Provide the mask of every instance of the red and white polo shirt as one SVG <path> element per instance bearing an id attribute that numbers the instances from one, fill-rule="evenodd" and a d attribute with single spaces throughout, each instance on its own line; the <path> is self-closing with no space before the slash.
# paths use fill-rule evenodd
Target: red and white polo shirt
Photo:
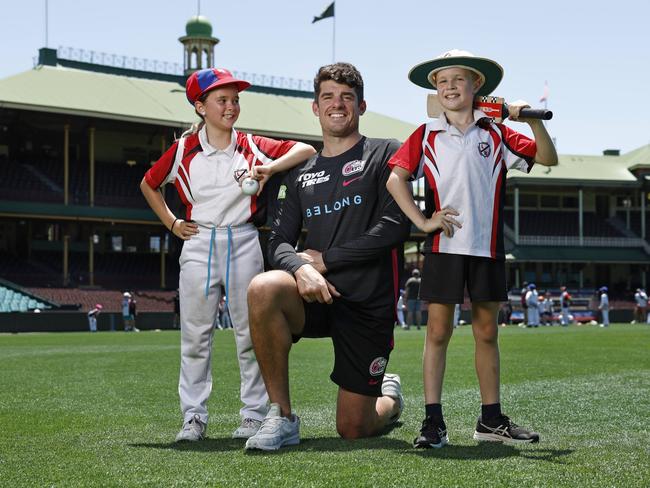
<path id="1" fill-rule="evenodd" d="M 423 249 L 424 253 L 445 253 L 489 257 L 499 259 L 504 259 L 503 232 L 503 211 L 507 170 L 514 168 L 527 173 L 532 167 L 536 149 L 535 141 L 501 124 L 495 124 L 480 111 L 476 110 L 474 114 L 475 123 L 463 133 L 448 123 L 445 114 L 421 126 L 413 133 L 389 161 L 389 167 L 398 166 L 408 171 L 416 178 L 425 176 L 425 217 L 429 217 L 436 211 L 446 206 L 454 207 L 460 214 L 456 219 L 464 225 L 461 229 L 456 228 L 453 237 L 447 238 L 440 230 L 428 235 Z"/>
<path id="2" fill-rule="evenodd" d="M 200 225 L 211 227 L 222 227 L 250 222 L 257 211 L 257 197 L 243 194 L 239 185 L 252 165 L 268 164 L 288 152 L 294 145 L 295 141 L 280 141 L 260 136 L 253 136 L 233 130 L 230 145 L 223 150 L 216 149 L 208 143 L 204 126 L 199 132 L 186 137 L 181 163 L 175 167 L 174 163 L 178 141 L 173 144 L 145 174 L 145 180 L 152 189 L 157 189 L 164 184 L 173 183 L 186 207 L 186 220 L 192 220 Z"/>

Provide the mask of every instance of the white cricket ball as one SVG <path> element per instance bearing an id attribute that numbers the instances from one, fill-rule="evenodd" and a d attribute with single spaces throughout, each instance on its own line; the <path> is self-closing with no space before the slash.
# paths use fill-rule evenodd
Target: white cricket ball
<path id="1" fill-rule="evenodd" d="M 244 194 L 249 195 L 253 195 L 257 193 L 259 189 L 259 184 L 257 180 L 247 177 L 242 182 L 241 189 Z"/>

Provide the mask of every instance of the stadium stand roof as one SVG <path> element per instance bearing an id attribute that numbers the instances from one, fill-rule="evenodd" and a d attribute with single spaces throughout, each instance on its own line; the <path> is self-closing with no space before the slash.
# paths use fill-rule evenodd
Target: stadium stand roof
<path id="1" fill-rule="evenodd" d="M 539 165 L 535 165 L 529 174 L 517 171 L 509 171 L 507 180 L 521 184 L 566 185 L 605 186 L 609 187 L 616 186 L 639 186 L 639 181 L 631 171 L 634 165 L 642 162 L 646 165 L 650 165 L 650 146 L 645 146 L 627 154 L 618 156 L 559 155 L 559 165 L 550 168 Z"/>
<path id="2" fill-rule="evenodd" d="M 128 121 L 173 127 L 185 127 L 198 120 L 186 98 L 184 87 L 175 82 L 105 73 L 59 66 L 48 66 L 40 65 L 31 70 L 0 80 L 0 107 Z M 261 90 L 247 90 L 241 94 L 242 111 L 237 126 L 241 130 L 262 134 L 272 134 L 276 137 L 321 140 L 321 130 L 318 120 L 312 113 L 311 98 L 260 92 Z M 369 111 L 361 119 L 361 131 L 369 137 L 390 137 L 405 140 L 416 127 L 408 123 Z"/>

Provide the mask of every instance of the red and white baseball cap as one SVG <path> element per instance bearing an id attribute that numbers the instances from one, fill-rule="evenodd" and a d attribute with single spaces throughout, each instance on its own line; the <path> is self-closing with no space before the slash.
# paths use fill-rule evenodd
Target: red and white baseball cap
<path id="1" fill-rule="evenodd" d="M 186 95 L 189 102 L 193 105 L 205 93 L 216 88 L 229 84 L 235 84 L 239 93 L 252 85 L 248 82 L 234 78 L 231 72 L 222 68 L 209 68 L 194 72 L 186 81 Z"/>
<path id="2" fill-rule="evenodd" d="M 103 307 L 101 304 L 96 304 L 95 307 L 96 308 L 100 310 L 104 308 Z"/>

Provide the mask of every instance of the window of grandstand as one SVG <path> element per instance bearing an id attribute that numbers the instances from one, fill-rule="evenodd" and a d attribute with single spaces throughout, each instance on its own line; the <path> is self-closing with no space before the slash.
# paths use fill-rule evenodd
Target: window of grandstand
<path id="1" fill-rule="evenodd" d="M 560 208 L 560 195 L 540 195 L 540 204 L 542 208 Z"/>
<path id="2" fill-rule="evenodd" d="M 545 284 L 549 284 L 553 282 L 553 269 L 554 263 L 550 263 L 546 262 L 542 264 L 542 271 L 540 283 Z"/>
<path id="3" fill-rule="evenodd" d="M 538 194 L 531 194 L 521 193 L 519 196 L 519 207 L 538 208 Z"/>
<path id="4" fill-rule="evenodd" d="M 140 147 L 124 147 L 123 150 L 123 160 L 127 162 L 128 165 L 142 164 L 149 162 L 148 153 L 146 150 Z M 134 161 L 136 163 L 130 164 L 130 161 Z"/>
<path id="5" fill-rule="evenodd" d="M 627 209 L 632 207 L 632 198 L 629 196 L 625 195 L 623 196 L 617 196 L 616 199 L 616 206 L 619 208 Z"/>
<path id="6" fill-rule="evenodd" d="M 114 251 L 121 252 L 123 249 L 123 241 L 122 236 L 112 236 L 111 240 L 112 246 L 112 250 Z"/>
<path id="7" fill-rule="evenodd" d="M 563 196 L 562 199 L 562 208 L 578 208 L 579 204 L 579 202 L 578 197 L 568 196 Z"/>
<path id="8" fill-rule="evenodd" d="M 159 253 L 161 245 L 160 247 L 161 240 L 159 236 L 150 236 L 149 241 L 149 250 L 152 252 Z"/>

